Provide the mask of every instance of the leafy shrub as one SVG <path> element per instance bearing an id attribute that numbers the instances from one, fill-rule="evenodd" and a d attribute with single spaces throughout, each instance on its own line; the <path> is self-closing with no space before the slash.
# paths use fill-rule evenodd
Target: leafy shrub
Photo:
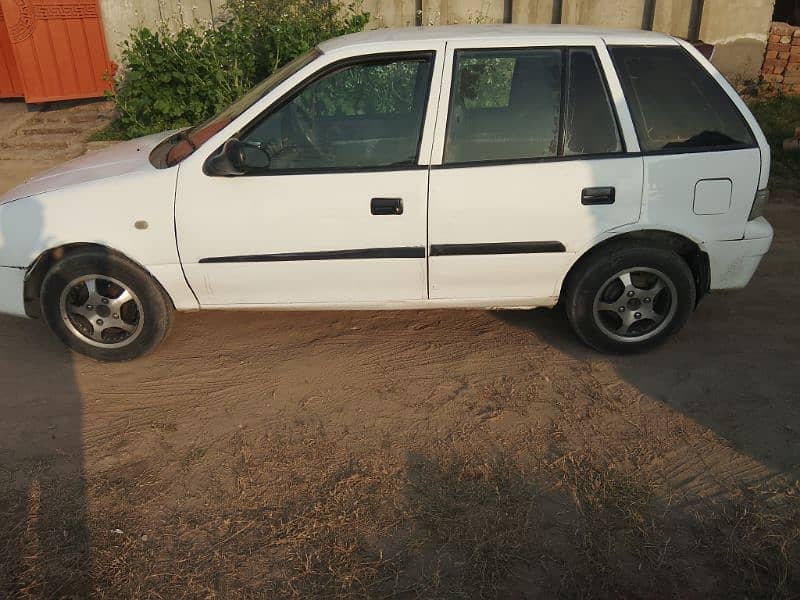
<path id="1" fill-rule="evenodd" d="M 770 144 L 772 151 L 772 164 L 773 186 L 795 187 L 797 178 L 800 177 L 800 153 L 794 152 L 788 152 L 783 149 L 783 141 L 793 135 L 800 122 L 800 97 L 792 96 L 777 96 L 773 97 L 751 99 L 749 103 L 752 110 Z"/>
<path id="2" fill-rule="evenodd" d="M 324 0 L 229 0 L 220 24 L 212 27 L 183 27 L 172 33 L 165 27 L 155 32 L 145 28 L 135 30 L 123 46 L 123 69 L 116 83 L 114 98 L 121 116 L 112 126 L 110 137 L 129 138 L 197 123 L 211 117 L 281 66 L 325 39 L 362 30 L 370 17 L 355 5 L 344 6 Z"/>

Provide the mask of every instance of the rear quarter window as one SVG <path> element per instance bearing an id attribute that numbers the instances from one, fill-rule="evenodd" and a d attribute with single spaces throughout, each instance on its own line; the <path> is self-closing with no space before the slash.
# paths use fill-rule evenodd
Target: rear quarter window
<path id="1" fill-rule="evenodd" d="M 659 47 L 623 46 L 609 49 L 629 105 L 641 147 L 644 152 L 661 152 L 710 151 L 754 147 L 755 140 L 742 115 L 725 92 L 707 71 L 681 46 Z"/>

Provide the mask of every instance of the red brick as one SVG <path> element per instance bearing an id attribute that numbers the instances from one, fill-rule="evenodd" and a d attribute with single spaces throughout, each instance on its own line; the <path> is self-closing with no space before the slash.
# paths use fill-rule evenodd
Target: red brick
<path id="1" fill-rule="evenodd" d="M 765 74 L 763 77 L 764 81 L 768 82 L 769 83 L 781 83 L 785 80 L 784 79 L 783 75 L 771 74 Z"/>
<path id="2" fill-rule="evenodd" d="M 788 95 L 800 95 L 800 85 L 788 85 L 783 87 L 783 92 Z"/>
<path id="3" fill-rule="evenodd" d="M 800 28 L 795 28 L 793 35 L 795 37 L 800 37 Z"/>
<path id="4" fill-rule="evenodd" d="M 778 22 L 772 24 L 770 31 L 772 34 L 785 35 L 792 35 L 796 28 L 786 23 Z"/>
<path id="5" fill-rule="evenodd" d="M 791 75 L 784 76 L 783 83 L 786 85 L 800 85 L 800 73 L 795 73 Z"/>
<path id="6" fill-rule="evenodd" d="M 789 60 L 789 64 L 796 63 L 800 63 L 800 53 L 793 53 L 792 55 L 791 53 Z"/>
<path id="7" fill-rule="evenodd" d="M 786 66 L 785 70 L 787 74 L 790 73 L 800 73 L 800 63 L 791 63 Z"/>
<path id="8" fill-rule="evenodd" d="M 789 58 L 791 54 L 790 52 L 781 52 L 777 53 L 777 59 L 783 61 L 788 61 Z"/>
<path id="9" fill-rule="evenodd" d="M 776 51 L 781 52 L 786 51 L 790 51 L 792 46 L 791 44 L 771 43 L 767 46 L 767 51 Z M 795 45 L 800 45 L 800 38 L 794 38 L 798 43 Z"/>
<path id="10" fill-rule="evenodd" d="M 796 54 L 800 53 L 800 45 L 795 45 L 791 47 L 790 53 L 792 54 Z"/>
<path id="11" fill-rule="evenodd" d="M 796 46 L 800 45 L 800 37 L 793 37 L 792 40 L 791 44 L 792 46 Z"/>
<path id="12" fill-rule="evenodd" d="M 778 56 L 778 52 L 776 51 L 767 51 L 765 57 L 765 59 L 769 60 L 772 59 L 776 59 Z M 800 48 L 797 49 L 800 50 Z"/>

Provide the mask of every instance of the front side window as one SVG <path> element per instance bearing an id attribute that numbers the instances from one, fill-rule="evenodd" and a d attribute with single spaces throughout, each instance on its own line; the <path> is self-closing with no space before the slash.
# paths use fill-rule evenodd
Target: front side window
<path id="1" fill-rule="evenodd" d="M 752 134 L 742 116 L 726 93 L 706 70 L 680 46 L 651 47 L 621 46 L 609 48 L 630 108 L 642 150 L 648 152 L 721 150 L 755 146 Z"/>
<path id="2" fill-rule="evenodd" d="M 530 49 L 460 51 L 456 53 L 446 138 L 444 162 L 448 164 L 519 160 L 618 153 L 624 151 L 604 80 L 592 48 L 536 48 Z"/>
<path id="3" fill-rule="evenodd" d="M 241 137 L 247 156 L 246 167 L 254 173 L 318 170 L 359 169 L 416 165 L 431 77 L 432 54 L 422 56 L 371 61 L 339 68 L 312 82 L 246 131 Z"/>

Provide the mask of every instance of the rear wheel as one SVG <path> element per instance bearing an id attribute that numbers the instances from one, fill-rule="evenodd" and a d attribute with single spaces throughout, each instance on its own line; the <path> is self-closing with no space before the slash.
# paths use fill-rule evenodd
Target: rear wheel
<path id="1" fill-rule="evenodd" d="M 666 249 L 621 245 L 609 247 L 588 258 L 572 273 L 567 283 L 565 308 L 571 325 L 581 339 L 589 345 L 601 351 L 619 353 L 640 351 L 655 345 L 680 329 L 689 318 L 695 305 L 696 293 L 694 278 L 685 261 L 676 253 Z"/>
<path id="2" fill-rule="evenodd" d="M 166 336 L 172 322 L 172 307 L 170 301 L 157 283 L 144 271 L 121 257 L 97 250 L 88 250 L 69 255 L 50 270 L 43 283 L 41 298 L 42 315 L 55 334 L 70 348 L 100 361 L 122 361 L 134 359 L 153 350 Z"/>

